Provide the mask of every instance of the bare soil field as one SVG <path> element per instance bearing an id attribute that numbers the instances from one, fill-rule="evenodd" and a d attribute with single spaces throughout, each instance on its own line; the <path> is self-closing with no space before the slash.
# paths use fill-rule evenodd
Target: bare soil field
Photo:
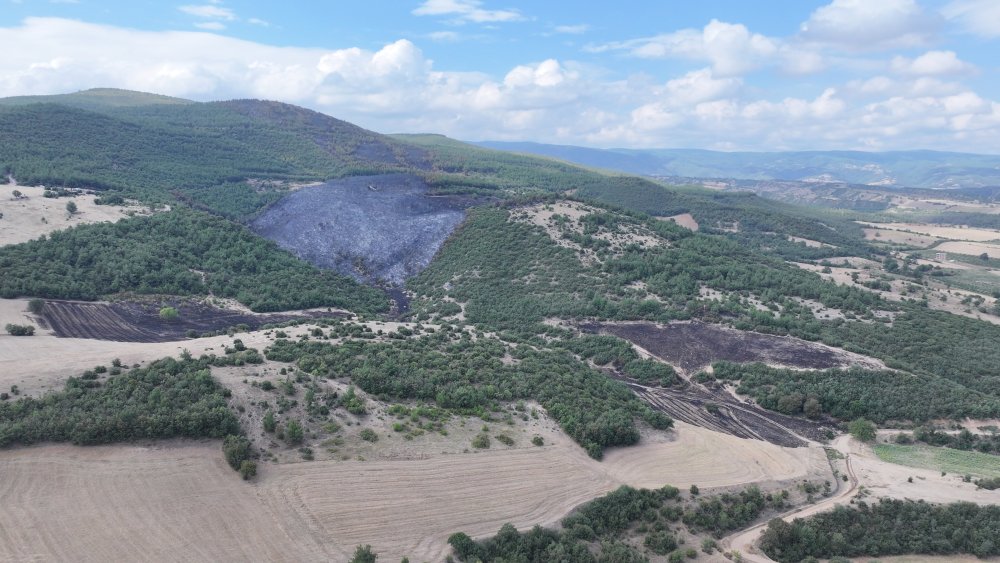
<path id="1" fill-rule="evenodd" d="M 961 226 L 944 226 L 931 224 L 915 223 L 862 223 L 867 226 L 879 229 L 921 234 L 943 239 L 960 241 L 983 242 L 1000 240 L 1000 231 L 991 229 Z"/>
<path id="2" fill-rule="evenodd" d="M 506 521 L 522 528 L 556 523 L 574 507 L 621 485 L 646 486 L 697 484 L 704 488 L 738 485 L 751 482 L 824 478 L 820 449 L 788 449 L 735 438 L 679 423 L 674 440 L 645 441 L 638 446 L 609 451 L 604 462 L 594 461 L 569 440 L 546 447 L 435 456 L 425 459 L 393 461 L 322 461 L 292 464 L 265 464 L 256 483 L 244 483 L 224 463 L 217 444 L 165 443 L 152 447 L 130 446 L 104 447 L 41 446 L 0 452 L 0 503 L 0 559 L 68 559 L 90 561 L 166 560 L 345 560 L 357 544 L 368 543 L 388 562 L 406 556 L 418 561 L 440 561 L 448 553 L 447 536 L 460 529 L 474 536 L 493 535 Z"/>
<path id="3" fill-rule="evenodd" d="M 681 214 L 667 217 L 657 217 L 658 219 L 672 221 L 678 225 L 689 229 L 693 231 L 699 231 L 699 225 L 692 215 L 688 213 Z"/>
<path id="4" fill-rule="evenodd" d="M 901 244 L 921 248 L 926 248 L 945 240 L 946 239 L 926 235 L 889 229 L 873 228 L 864 228 L 865 240 L 889 243 Z"/>
<path id="5" fill-rule="evenodd" d="M 834 245 L 817 241 L 810 239 L 794 236 L 788 236 L 787 239 L 792 242 L 797 242 L 805 244 L 807 247 L 816 248 L 835 248 Z"/>
<path id="6" fill-rule="evenodd" d="M 791 337 L 783 337 L 733 329 L 721 326 L 692 321 L 688 322 L 676 322 L 665 325 L 640 322 L 606 323 L 593 323 L 580 326 L 584 331 L 611 334 L 625 339 L 641 347 L 666 362 L 688 373 L 694 373 L 709 366 L 715 361 L 750 362 L 763 362 L 771 365 L 813 369 L 822 369 L 855 365 L 879 369 L 885 366 L 877 360 L 831 347 Z"/>
<path id="7" fill-rule="evenodd" d="M 996 244 L 956 241 L 949 241 L 938 245 L 935 249 L 941 251 L 974 256 L 978 256 L 984 253 L 991 258 L 1000 258 L 1000 245 Z"/>
<path id="8" fill-rule="evenodd" d="M 241 325 L 244 330 L 255 330 L 267 324 L 276 324 L 298 319 L 324 317 L 345 317 L 345 312 L 312 312 L 308 314 L 256 314 L 224 309 L 194 301 L 172 299 L 168 302 L 138 301 L 125 301 L 108 303 L 67 301 L 47 301 L 42 311 L 40 324 L 60 337 L 96 339 L 123 342 L 164 342 L 184 340 L 190 332 L 201 334 L 212 333 Z M 163 320 L 159 314 L 160 308 L 166 305 L 173 306 L 179 314 L 175 320 Z"/>
<path id="9" fill-rule="evenodd" d="M 48 198 L 43 197 L 44 188 L 39 187 L 2 184 L 0 190 L 0 246 L 20 243 L 35 239 L 54 231 L 88 223 L 115 222 L 131 214 L 148 214 L 148 208 L 139 206 L 101 206 L 94 203 L 97 196 L 83 194 L 72 197 Z M 71 200 L 77 205 L 78 211 L 72 215 L 67 213 L 65 204 Z M 13 195 L 15 189 L 26 196 L 16 200 Z"/>

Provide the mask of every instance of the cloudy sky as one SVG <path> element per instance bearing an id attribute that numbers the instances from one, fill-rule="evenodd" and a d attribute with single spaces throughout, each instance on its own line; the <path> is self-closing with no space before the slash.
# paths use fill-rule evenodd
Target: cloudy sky
<path id="1" fill-rule="evenodd" d="M 147 0 L 0 0 L 0 96 L 63 93 L 94 87 L 119 87 L 196 99 L 267 98 L 306 106 L 381 132 L 436 132 L 467 140 L 522 140 L 603 147 L 687 147 L 729 150 L 846 149 L 879 150 L 923 148 L 1000 154 L 1000 0 L 702 0 L 695 2 L 616 1 L 612 2 L 493 0 L 391 0 L 299 2 L 224 0 L 167 2 Z"/>

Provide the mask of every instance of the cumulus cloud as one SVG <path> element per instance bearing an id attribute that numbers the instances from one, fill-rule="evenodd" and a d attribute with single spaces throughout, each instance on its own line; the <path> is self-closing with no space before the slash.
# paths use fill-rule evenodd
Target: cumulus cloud
<path id="1" fill-rule="evenodd" d="M 967 73 L 974 70 L 974 66 L 959 59 L 954 51 L 929 51 L 914 59 L 898 56 L 893 58 L 890 64 L 891 71 L 902 74 L 926 76 L 935 75 L 953 75 Z"/>
<path id="2" fill-rule="evenodd" d="M 779 47 L 777 42 L 763 35 L 751 32 L 743 24 L 733 24 L 713 19 L 702 30 L 688 29 L 649 37 L 609 43 L 588 48 L 590 52 L 624 51 L 639 58 L 678 58 L 709 62 L 717 75 L 730 76 L 745 73 L 760 67 L 769 58 L 778 53 Z"/>
<path id="3" fill-rule="evenodd" d="M 1000 3 L 995 0 L 954 0 L 945 6 L 942 10 L 944 17 L 959 24 L 968 32 L 988 38 L 1000 37 Z"/>
<path id="4" fill-rule="evenodd" d="M 521 63 L 494 75 L 437 68 L 414 41 L 400 39 L 376 48 L 315 49 L 272 46 L 199 31 L 142 31 L 54 18 L 30 18 L 18 26 L 0 30 L 6 41 L 20 47 L 0 57 L 0 96 L 57 93 L 102 86 L 148 91 L 200 100 L 255 97 L 300 104 L 379 131 L 438 132 L 462 139 L 519 139 L 604 146 L 678 146 L 752 149 L 885 148 L 927 148 L 971 150 L 1000 143 L 1000 106 L 959 83 L 962 74 L 953 74 L 958 56 L 933 50 L 913 59 L 901 58 L 842 84 L 824 84 L 790 95 L 775 97 L 762 94 L 758 81 L 734 73 L 726 58 L 736 47 L 701 29 L 687 51 L 668 41 L 664 49 L 704 63 L 703 68 L 655 78 L 647 74 L 610 78 L 606 70 L 552 57 Z M 780 64 L 790 46 L 768 39 L 759 50 Z M 736 44 L 753 47 L 753 33 L 732 30 L 727 23 L 716 30 L 733 36 Z M 806 60 L 801 65 L 811 69 L 824 61 Z"/>
<path id="5" fill-rule="evenodd" d="M 887 48 L 920 46 L 930 42 L 937 27 L 937 18 L 923 11 L 915 0 L 834 0 L 830 3 L 815 10 L 807 21 L 800 25 L 800 37 L 806 41 L 835 46 L 850 51 L 878 50 Z"/>
<path id="6" fill-rule="evenodd" d="M 413 15 L 424 16 L 450 16 L 455 23 L 464 23 L 468 22 L 481 23 L 509 22 L 523 20 L 524 16 L 518 10 L 489 10 L 482 8 L 481 0 L 425 0 L 420 6 L 412 11 Z"/>

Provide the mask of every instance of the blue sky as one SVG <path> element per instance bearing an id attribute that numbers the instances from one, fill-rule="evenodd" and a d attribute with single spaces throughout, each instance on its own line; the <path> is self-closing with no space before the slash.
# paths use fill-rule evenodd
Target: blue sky
<path id="1" fill-rule="evenodd" d="M 130 88 L 202 100 L 248 97 L 276 99 L 306 106 L 382 132 L 437 132 L 464 139 L 528 140 L 593 146 L 692 147 L 728 150 L 844 149 L 879 150 L 921 148 L 1000 153 L 1000 0 L 791 0 L 668 2 L 633 1 L 603 2 L 440 0 L 345 2 L 149 1 L 0 0 L 0 30 L 9 53 L 0 59 L 0 96 L 65 92 L 100 86 Z"/>

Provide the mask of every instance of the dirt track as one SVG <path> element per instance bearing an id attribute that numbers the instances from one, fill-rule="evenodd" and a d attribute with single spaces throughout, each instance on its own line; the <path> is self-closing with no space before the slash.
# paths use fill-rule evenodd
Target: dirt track
<path id="1" fill-rule="evenodd" d="M 816 472 L 818 452 L 802 448 L 791 450 L 743 440 L 679 423 L 675 440 L 651 440 L 635 447 L 609 451 L 604 462 L 593 461 L 566 438 L 547 447 L 436 456 L 406 461 L 318 462 L 263 466 L 258 484 L 244 484 L 224 463 L 217 445 L 168 444 L 151 448 L 127 446 L 82 448 L 67 446 L 43 446 L 0 452 L 0 531 L 0 560 L 33 558 L 96 561 L 153 560 L 341 560 L 360 543 L 370 543 L 387 562 L 405 556 L 417 561 L 444 559 L 447 536 L 460 529 L 474 536 L 493 535 L 505 521 L 523 528 L 555 523 L 575 506 L 624 484 L 642 486 L 698 484 L 703 489 L 777 478 L 802 479 Z"/>

